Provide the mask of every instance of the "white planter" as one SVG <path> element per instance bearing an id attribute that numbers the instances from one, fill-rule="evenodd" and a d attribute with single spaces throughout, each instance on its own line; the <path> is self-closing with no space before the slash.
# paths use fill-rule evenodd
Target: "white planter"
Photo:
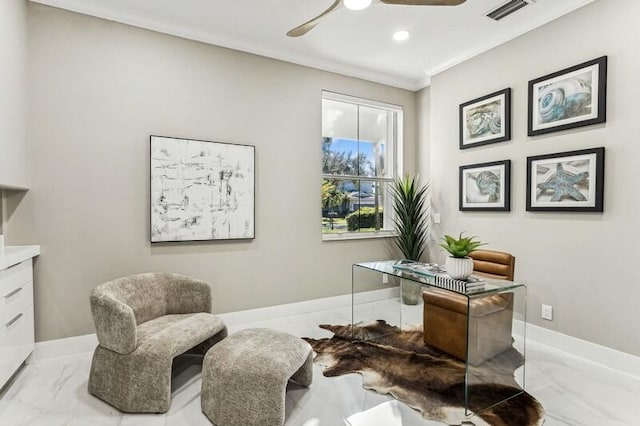
<path id="1" fill-rule="evenodd" d="M 465 279 L 469 277 L 473 271 L 474 264 L 472 259 L 468 257 L 462 258 L 455 258 L 451 256 L 446 258 L 446 265 L 447 273 L 451 278 L 458 279 Z"/>

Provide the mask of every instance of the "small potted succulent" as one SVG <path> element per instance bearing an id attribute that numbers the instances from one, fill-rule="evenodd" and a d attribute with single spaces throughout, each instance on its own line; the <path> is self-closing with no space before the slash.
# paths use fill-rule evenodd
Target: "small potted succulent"
<path id="1" fill-rule="evenodd" d="M 467 256 L 479 247 L 486 244 L 479 241 L 475 240 L 476 236 L 465 237 L 463 231 L 457 239 L 449 235 L 444 236 L 439 246 L 446 250 L 450 255 L 446 260 L 446 266 L 448 275 L 455 279 L 466 279 L 471 275 L 474 265 L 473 260 Z"/>

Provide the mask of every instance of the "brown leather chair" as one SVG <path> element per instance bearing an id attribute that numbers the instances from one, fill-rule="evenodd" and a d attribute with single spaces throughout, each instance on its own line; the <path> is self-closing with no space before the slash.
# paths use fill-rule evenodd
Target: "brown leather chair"
<path id="1" fill-rule="evenodd" d="M 478 365 L 509 348 L 512 342 L 513 293 L 505 293 L 473 300 L 469 321 L 469 342 L 473 342 L 469 349 L 469 362 L 474 365 Z M 467 340 L 467 297 L 442 290 L 435 289 L 423 292 L 424 308 L 424 342 L 429 345 L 465 361 L 467 352 L 466 344 Z M 513 281 L 515 262 L 515 257 L 508 253 L 489 250 L 476 250 L 469 255 L 474 261 L 474 276 L 492 279 L 501 279 Z"/>

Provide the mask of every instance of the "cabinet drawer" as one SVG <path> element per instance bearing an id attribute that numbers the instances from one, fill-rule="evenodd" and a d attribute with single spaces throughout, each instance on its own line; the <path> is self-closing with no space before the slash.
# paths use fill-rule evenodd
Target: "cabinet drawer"
<path id="1" fill-rule="evenodd" d="M 21 312 L 22 312 L 33 306 L 33 286 L 32 282 L 28 282 L 18 287 L 4 296 L 0 295 L 0 326 L 3 326 Z"/>
<path id="2" fill-rule="evenodd" d="M 32 260 L 29 259 L 0 271 L 0 298 L 5 296 L 26 283 L 32 281 L 33 277 L 32 266 Z"/>
<path id="3" fill-rule="evenodd" d="M 33 307 L 31 307 L 23 312 L 21 316 L 7 326 L 5 323 L 0 324 L 0 386 L 1 388 L 21 364 L 33 350 L 34 346 L 34 326 Z"/>

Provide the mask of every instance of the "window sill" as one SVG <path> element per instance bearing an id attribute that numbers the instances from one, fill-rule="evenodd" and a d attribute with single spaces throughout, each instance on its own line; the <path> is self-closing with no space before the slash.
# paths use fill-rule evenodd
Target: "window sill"
<path id="1" fill-rule="evenodd" d="M 397 234 L 395 231 L 387 230 L 375 232 L 350 232 L 335 234 L 322 234 L 322 241 L 338 241 L 353 240 L 370 239 L 389 238 L 397 236 Z"/>

